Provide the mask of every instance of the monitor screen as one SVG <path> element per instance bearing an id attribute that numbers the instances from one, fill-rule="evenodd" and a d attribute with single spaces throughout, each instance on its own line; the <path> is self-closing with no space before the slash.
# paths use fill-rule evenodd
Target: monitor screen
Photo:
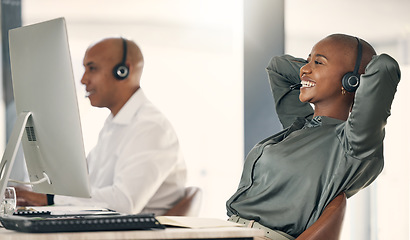
<path id="1" fill-rule="evenodd" d="M 65 18 L 59 18 L 53 20 L 9 30 L 10 55 L 14 95 L 17 113 L 17 119 L 5 151 L 0 167 L 1 172 L 0 189 L 2 193 L 6 186 L 10 172 L 20 140 L 23 147 L 25 161 L 31 183 L 44 178 L 48 180 L 32 185 L 35 192 L 81 197 L 90 197 L 90 188 L 88 180 L 88 173 L 83 140 L 74 79 L 66 29 Z"/>

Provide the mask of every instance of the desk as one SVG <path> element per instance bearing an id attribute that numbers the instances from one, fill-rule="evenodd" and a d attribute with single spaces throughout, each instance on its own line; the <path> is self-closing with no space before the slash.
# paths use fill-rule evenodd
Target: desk
<path id="1" fill-rule="evenodd" d="M 182 228 L 168 228 L 164 230 L 159 230 L 117 231 L 85 232 L 63 233 L 23 233 L 12 231 L 2 228 L 0 228 L 0 239 L 3 240 L 79 240 L 114 240 L 118 239 L 125 240 L 137 240 L 160 239 L 245 239 L 254 239 L 254 237 L 260 237 L 264 236 L 263 230 L 242 227 L 223 227 L 219 228 L 194 229 Z"/>

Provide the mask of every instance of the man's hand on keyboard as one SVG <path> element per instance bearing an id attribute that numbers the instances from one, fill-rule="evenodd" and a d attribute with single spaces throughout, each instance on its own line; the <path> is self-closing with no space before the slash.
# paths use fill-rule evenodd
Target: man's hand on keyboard
<path id="1" fill-rule="evenodd" d="M 47 204 L 47 198 L 46 194 L 37 193 L 32 191 L 28 188 L 23 186 L 15 186 L 16 193 L 17 199 L 17 206 L 46 206 Z"/>

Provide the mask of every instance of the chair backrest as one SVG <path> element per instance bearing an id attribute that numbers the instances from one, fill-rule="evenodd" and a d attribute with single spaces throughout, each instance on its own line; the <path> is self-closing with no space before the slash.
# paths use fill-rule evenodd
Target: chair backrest
<path id="1" fill-rule="evenodd" d="M 186 187 L 185 190 L 185 196 L 173 207 L 164 214 L 164 216 L 198 216 L 201 204 L 202 196 L 202 190 L 198 187 L 190 186 L 192 187 Z"/>
<path id="2" fill-rule="evenodd" d="M 296 240 L 339 240 L 346 208 L 346 197 L 345 193 L 341 193 L 327 205 L 318 220 L 302 233 Z"/>

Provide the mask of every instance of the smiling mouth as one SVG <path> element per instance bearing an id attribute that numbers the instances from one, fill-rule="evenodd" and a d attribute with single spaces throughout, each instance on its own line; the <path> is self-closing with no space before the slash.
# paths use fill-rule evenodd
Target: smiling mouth
<path id="1" fill-rule="evenodd" d="M 307 88 L 313 87 L 316 86 L 316 83 L 312 81 L 303 80 L 301 81 L 302 87 Z"/>

